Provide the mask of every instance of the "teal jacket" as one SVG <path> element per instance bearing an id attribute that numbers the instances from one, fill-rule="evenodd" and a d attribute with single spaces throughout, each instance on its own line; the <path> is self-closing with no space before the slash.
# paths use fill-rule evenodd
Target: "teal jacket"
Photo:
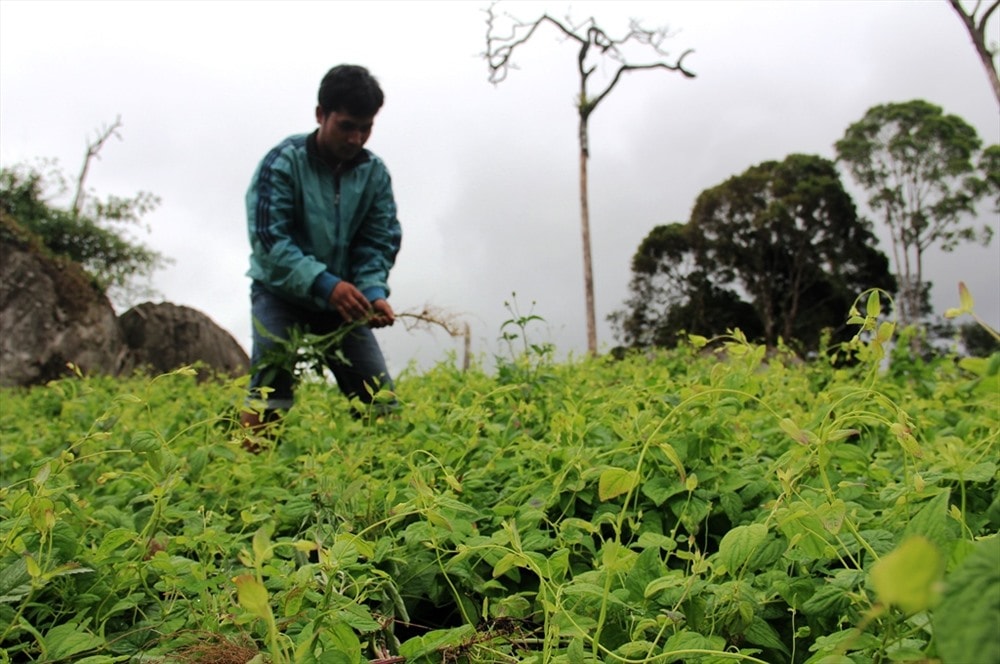
<path id="1" fill-rule="evenodd" d="M 271 150 L 258 165 L 246 195 L 248 226 L 251 249 L 249 276 L 268 290 L 292 303 L 317 311 L 330 310 L 329 295 L 339 281 L 346 280 L 355 285 L 371 302 L 389 295 L 388 276 L 400 247 L 401 235 L 389 172 L 381 159 L 365 149 L 337 174 L 318 156 L 315 132 L 290 137 Z"/>

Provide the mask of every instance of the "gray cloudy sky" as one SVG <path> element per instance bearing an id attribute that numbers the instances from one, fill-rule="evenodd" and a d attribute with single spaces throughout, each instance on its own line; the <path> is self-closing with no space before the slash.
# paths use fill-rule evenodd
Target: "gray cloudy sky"
<path id="1" fill-rule="evenodd" d="M 176 262 L 155 278 L 164 299 L 206 312 L 249 349 L 247 254 L 243 196 L 250 177 L 262 154 L 287 135 L 313 130 L 316 87 L 326 68 L 345 61 L 367 65 L 380 80 L 388 98 L 368 146 L 387 161 L 393 176 L 405 240 L 391 282 L 397 312 L 433 306 L 470 322 L 474 352 L 493 355 L 510 296 L 545 319 L 531 339 L 556 344 L 561 356 L 586 352 L 579 227 L 575 48 L 550 27 L 541 31 L 515 56 L 519 67 L 497 88 L 486 81 L 484 3 L 460 1 L 285 2 L 124 2 L 0 0 L 0 162 L 7 166 L 41 157 L 55 158 L 70 178 L 77 175 L 88 139 L 120 114 L 123 140 L 108 143 L 87 179 L 99 196 L 150 191 L 163 199 L 148 219 L 153 233 L 144 239 Z M 685 62 L 698 78 L 659 71 L 632 72 L 591 116 L 590 196 L 599 344 L 604 350 L 615 343 L 605 319 L 627 296 L 631 255 L 653 225 L 686 220 L 698 193 L 760 162 L 802 152 L 834 157 L 833 143 L 873 105 L 923 98 L 970 122 L 987 145 L 1000 141 L 997 104 L 966 32 L 946 0 L 619 1 L 611 2 L 505 2 L 498 9 L 531 21 L 545 10 L 557 17 L 593 17 L 612 35 L 624 34 L 630 17 L 673 29 L 670 53 L 695 49 Z M 996 325 L 1000 316 L 1000 252 L 993 246 L 930 257 L 926 266 L 938 312 L 957 304 L 957 281 L 969 283 L 980 314 Z M 407 331 L 398 326 L 378 333 L 392 367 L 426 366 L 461 346 L 440 332 Z M 991 25 L 991 39 L 1000 40 L 999 18 Z M 993 214 L 980 218 L 997 230 L 1000 222 Z"/>

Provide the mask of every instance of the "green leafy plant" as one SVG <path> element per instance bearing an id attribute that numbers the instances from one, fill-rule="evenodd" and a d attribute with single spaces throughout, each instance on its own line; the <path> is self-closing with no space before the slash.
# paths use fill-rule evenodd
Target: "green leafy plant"
<path id="1" fill-rule="evenodd" d="M 848 361 L 802 360 L 787 349 L 753 345 L 738 331 L 640 355 L 558 362 L 523 338 L 540 319 L 512 311 L 509 368 L 461 370 L 448 362 L 397 380 L 401 417 L 360 422 L 324 381 L 304 381 L 283 425 L 281 443 L 252 456 L 240 449 L 241 431 L 230 415 L 245 396 L 245 381 L 199 383 L 189 369 L 150 379 L 75 376 L 35 388 L 3 391 L 0 429 L 0 661 L 193 663 L 203 656 L 267 662 L 757 662 L 803 664 L 937 660 L 951 664 L 997 653 L 994 561 L 1000 524 L 996 408 L 1000 358 L 929 358 L 921 371 L 886 368 L 886 352 L 903 353 L 882 292 L 859 297 Z"/>

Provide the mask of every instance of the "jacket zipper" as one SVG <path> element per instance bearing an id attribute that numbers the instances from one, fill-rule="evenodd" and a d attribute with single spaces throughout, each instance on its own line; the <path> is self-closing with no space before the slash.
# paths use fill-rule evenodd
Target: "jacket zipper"
<path id="1" fill-rule="evenodd" d="M 341 189 L 341 176 L 339 169 L 334 174 L 335 193 L 334 208 L 334 231 L 338 244 L 341 240 L 340 234 L 341 232 L 340 207 Z"/>

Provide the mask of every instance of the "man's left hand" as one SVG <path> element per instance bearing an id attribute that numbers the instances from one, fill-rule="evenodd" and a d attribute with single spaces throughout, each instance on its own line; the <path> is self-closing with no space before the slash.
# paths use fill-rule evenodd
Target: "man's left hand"
<path id="1" fill-rule="evenodd" d="M 379 299 L 372 302 L 373 314 L 369 321 L 369 326 L 373 328 L 379 328 L 393 325 L 395 321 L 395 315 L 392 308 L 385 299 Z"/>

